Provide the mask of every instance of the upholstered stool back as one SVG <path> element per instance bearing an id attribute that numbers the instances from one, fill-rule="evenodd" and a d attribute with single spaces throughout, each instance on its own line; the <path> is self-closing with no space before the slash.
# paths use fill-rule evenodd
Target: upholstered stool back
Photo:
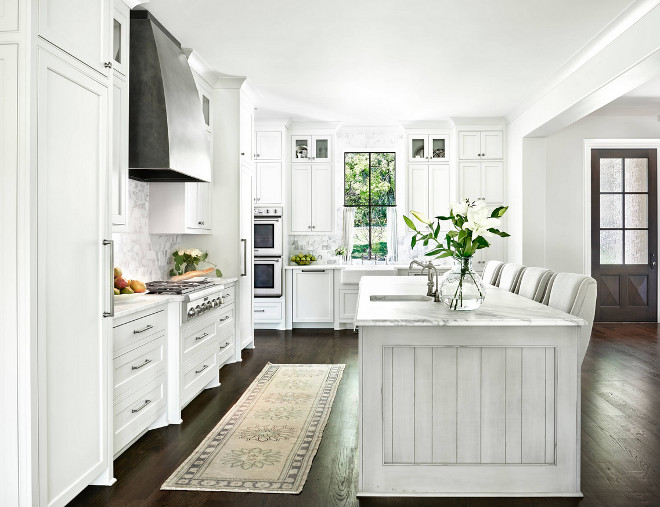
<path id="1" fill-rule="evenodd" d="M 549 269 L 537 267 L 527 267 L 522 274 L 519 280 L 517 290 L 516 292 L 520 295 L 538 302 L 541 302 L 545 294 L 548 283 L 553 273 Z"/>
<path id="2" fill-rule="evenodd" d="M 499 287 L 511 292 L 515 292 L 519 278 L 525 268 L 522 265 L 513 263 L 506 263 L 502 268 L 499 276 L 499 280 L 498 285 Z"/>
<path id="3" fill-rule="evenodd" d="M 482 278 L 485 284 L 496 285 L 503 265 L 504 265 L 501 261 L 491 260 L 486 263 L 483 271 Z"/>

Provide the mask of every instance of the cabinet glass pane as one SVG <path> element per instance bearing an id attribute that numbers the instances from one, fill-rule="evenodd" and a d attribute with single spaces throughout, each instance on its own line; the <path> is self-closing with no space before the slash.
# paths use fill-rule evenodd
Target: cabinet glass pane
<path id="1" fill-rule="evenodd" d="M 625 159 L 625 192 L 648 192 L 648 159 L 642 158 L 644 159 Z"/>
<path id="2" fill-rule="evenodd" d="M 627 230 L 625 234 L 625 264 L 648 264 L 648 230 Z"/>
<path id="3" fill-rule="evenodd" d="M 623 226 L 622 207 L 622 194 L 604 194 L 600 196 L 600 228 L 619 228 Z"/>
<path id="4" fill-rule="evenodd" d="M 413 138 L 411 142 L 412 158 L 425 158 L 425 138 Z"/>
<path id="5" fill-rule="evenodd" d="M 600 192 L 618 192 L 622 191 L 622 159 L 600 159 Z"/>
<path id="6" fill-rule="evenodd" d="M 648 227 L 648 194 L 625 194 L 625 228 L 644 228 Z"/>
<path id="7" fill-rule="evenodd" d="M 295 141 L 295 147 L 296 145 L 295 154 L 295 158 L 302 159 L 308 158 L 308 150 L 307 141 L 303 139 L 300 139 Z"/>
<path id="8" fill-rule="evenodd" d="M 600 264 L 623 264 L 623 230 L 617 230 L 613 231 L 609 230 L 600 230 Z"/>
<path id="9" fill-rule="evenodd" d="M 432 146 L 432 158 L 445 158 L 445 139 L 433 139 Z"/>
<path id="10" fill-rule="evenodd" d="M 328 139 L 317 139 L 315 143 L 316 153 L 314 156 L 317 158 L 328 158 L 329 150 L 328 143 Z"/>
<path id="11" fill-rule="evenodd" d="M 114 61 L 118 63 L 122 63 L 121 58 L 121 34 L 122 28 L 121 24 L 115 18 L 113 26 L 113 57 Z"/>
<path id="12" fill-rule="evenodd" d="M 345 156 L 344 194 L 345 198 L 345 205 L 350 206 L 365 206 L 369 204 L 369 153 L 346 153 Z M 358 222 L 356 210 L 356 224 Z"/>
<path id="13" fill-rule="evenodd" d="M 209 98 L 203 95 L 202 98 L 202 108 L 204 120 L 205 125 L 209 126 L 210 124 L 210 103 Z"/>

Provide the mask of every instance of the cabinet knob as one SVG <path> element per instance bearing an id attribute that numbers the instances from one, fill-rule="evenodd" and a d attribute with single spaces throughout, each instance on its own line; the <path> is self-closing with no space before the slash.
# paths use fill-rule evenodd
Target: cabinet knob
<path id="1" fill-rule="evenodd" d="M 315 160 L 316 158 L 317 157 L 312 157 L 312 160 Z"/>
<path id="2" fill-rule="evenodd" d="M 480 157 L 482 155 L 480 154 L 476 154 Z"/>
<path id="3" fill-rule="evenodd" d="M 104 65 L 105 68 L 112 68 L 112 62 L 105 62 Z"/>
<path id="4" fill-rule="evenodd" d="M 204 225 L 204 221 L 200 221 L 199 220 L 198 225 Z"/>
<path id="5" fill-rule="evenodd" d="M 485 153 L 482 153 L 481 156 L 485 156 Z"/>
<path id="6" fill-rule="evenodd" d="M 241 152 L 241 156 L 244 156 L 246 154 L 243 152 Z"/>
<path id="7" fill-rule="evenodd" d="M 312 225 L 308 226 L 308 230 L 309 228 L 311 231 L 312 226 L 310 226 Z"/>

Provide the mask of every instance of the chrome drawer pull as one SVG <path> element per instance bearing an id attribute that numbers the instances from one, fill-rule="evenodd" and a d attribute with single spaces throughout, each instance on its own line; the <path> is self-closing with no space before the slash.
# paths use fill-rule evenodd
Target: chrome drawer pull
<path id="1" fill-rule="evenodd" d="M 206 332 L 201 335 L 195 338 L 195 342 L 196 341 L 200 340 L 208 336 L 208 332 L 207 334 Z"/>
<path id="2" fill-rule="evenodd" d="M 229 315 L 227 316 L 226 316 L 221 319 L 220 318 L 220 322 L 223 322 L 231 318 L 230 317 Z"/>
<path id="3" fill-rule="evenodd" d="M 226 342 L 225 345 L 220 347 L 220 349 L 223 349 L 230 345 L 230 342 Z"/>
<path id="4" fill-rule="evenodd" d="M 205 364 L 200 370 L 195 371 L 195 374 L 198 374 L 202 372 L 208 368 L 209 366 Z"/>
<path id="5" fill-rule="evenodd" d="M 146 359 L 143 363 L 137 366 L 131 366 L 131 370 L 137 370 L 152 362 L 150 359 Z"/>
<path id="6" fill-rule="evenodd" d="M 144 332 L 148 330 L 153 328 L 153 325 L 147 325 L 147 326 L 143 328 L 138 330 L 134 330 L 133 333 L 135 334 L 139 334 Z"/>
<path id="7" fill-rule="evenodd" d="M 150 401 L 152 400 L 145 400 L 144 404 L 138 408 L 136 409 L 132 409 L 131 413 L 135 413 L 139 412 L 152 402 Z"/>
<path id="8" fill-rule="evenodd" d="M 255 309 L 254 312 L 257 313 L 261 313 L 266 311 L 263 309 Z"/>

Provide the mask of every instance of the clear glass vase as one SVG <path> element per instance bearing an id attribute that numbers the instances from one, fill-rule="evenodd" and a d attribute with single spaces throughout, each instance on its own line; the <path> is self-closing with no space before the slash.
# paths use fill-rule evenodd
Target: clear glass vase
<path id="1" fill-rule="evenodd" d="M 481 278 L 472 268 L 472 257 L 462 258 L 454 257 L 454 265 L 451 270 L 445 273 L 439 282 L 439 295 L 440 301 L 452 310 L 475 310 L 482 304 L 485 298 L 486 290 Z"/>

